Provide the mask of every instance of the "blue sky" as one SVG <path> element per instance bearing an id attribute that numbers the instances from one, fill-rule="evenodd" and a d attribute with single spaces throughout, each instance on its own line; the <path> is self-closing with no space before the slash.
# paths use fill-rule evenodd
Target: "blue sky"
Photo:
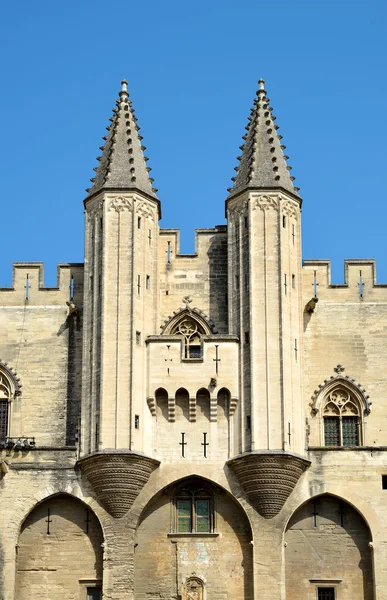
<path id="1" fill-rule="evenodd" d="M 386 165 L 387 103 L 386 57 L 387 7 L 385 0 L 265 1 L 258 0 L 130 1 L 70 0 L 63 4 L 52 0 L 3 2 L 0 11 L 0 44 L 2 91 L 0 95 L 1 159 L 1 239 L 0 287 L 11 285 L 11 264 L 15 261 L 45 261 L 47 286 L 55 284 L 57 262 L 83 262 L 83 201 L 109 119 L 123 77 L 127 80 L 163 208 L 162 227 L 179 227 L 182 231 L 182 252 L 193 251 L 194 229 L 224 223 L 224 203 L 259 78 L 264 77 L 268 92 L 303 200 L 303 258 L 331 258 L 333 265 L 333 282 L 342 282 L 344 258 L 376 257 L 378 283 L 387 283 L 386 233 L 387 213 Z"/>

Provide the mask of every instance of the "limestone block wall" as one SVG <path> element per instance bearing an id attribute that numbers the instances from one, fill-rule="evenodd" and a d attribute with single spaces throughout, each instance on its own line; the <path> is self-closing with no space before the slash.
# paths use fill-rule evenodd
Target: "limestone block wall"
<path id="1" fill-rule="evenodd" d="M 8 435 L 13 437 L 24 436 L 35 436 L 37 446 L 56 445 L 62 446 L 75 443 L 80 412 L 82 340 L 83 265 L 75 264 L 58 265 L 58 284 L 56 288 L 46 288 L 43 284 L 43 263 L 15 263 L 13 273 L 13 288 L 0 288 L 0 359 L 16 372 L 22 386 L 22 393 L 10 402 Z M 67 304 L 73 294 L 74 312 Z"/>
<path id="2" fill-rule="evenodd" d="M 337 498 L 330 496 L 321 496 L 305 504 L 292 516 L 285 535 L 286 579 L 286 600 L 315 600 L 317 587 L 335 587 L 337 596 L 341 600 L 373 600 L 374 596 L 372 555 L 370 531 L 363 518 L 348 504 Z"/>
<path id="3" fill-rule="evenodd" d="M 243 512 L 225 492 L 215 491 L 216 520 L 214 534 L 186 535 L 175 533 L 171 529 L 171 503 L 174 488 L 170 488 L 167 494 L 162 493 L 146 508 L 136 533 L 135 570 L 135 600 L 147 600 L 151 598 L 166 599 L 180 597 L 185 581 L 194 574 L 204 582 L 207 596 L 218 600 L 229 598 L 241 598 L 248 600 L 253 599 L 251 530 Z"/>
<path id="4" fill-rule="evenodd" d="M 203 311 L 214 323 L 219 333 L 228 333 L 227 306 L 227 230 L 225 226 L 218 226 L 212 229 L 200 229 L 195 231 L 195 254 L 189 255 L 180 254 L 180 231 L 175 229 L 161 229 L 159 239 L 160 316 L 160 326 L 177 310 L 184 306 L 183 299 L 187 294 L 192 298 L 191 308 L 195 307 Z"/>
<path id="5" fill-rule="evenodd" d="M 145 422 L 145 438 L 147 442 L 147 452 L 168 461 L 181 459 L 181 433 L 185 432 L 186 440 L 190 445 L 186 455 L 189 459 L 203 458 L 204 432 L 208 445 L 208 458 L 226 460 L 239 449 L 240 430 L 238 394 L 239 390 L 239 372 L 236 366 L 238 362 L 239 340 L 232 336 L 213 335 L 203 337 L 203 359 L 182 359 L 182 340 L 172 336 L 151 336 L 147 341 L 148 355 L 148 386 L 147 397 L 149 412 L 152 416 L 151 423 Z M 215 363 L 217 355 L 219 362 Z"/>
<path id="6" fill-rule="evenodd" d="M 16 597 L 20 600 L 42 600 L 47 598 L 47 592 L 52 599 L 64 594 L 69 598 L 86 600 L 87 588 L 91 589 L 97 587 L 102 590 L 102 573 L 103 537 L 101 527 L 94 513 L 77 500 L 68 496 L 58 496 L 49 499 L 38 505 L 30 514 L 22 526 L 18 542 L 17 554 Z"/>
<path id="7" fill-rule="evenodd" d="M 329 261 L 305 261 L 303 269 L 303 283 L 304 307 L 311 298 L 316 284 L 318 301 L 312 314 L 304 311 L 304 398 L 306 413 L 310 425 L 309 446 L 323 446 L 322 419 L 319 410 L 313 414 L 311 405 L 316 397 L 318 410 L 319 386 L 339 374 L 352 380 L 359 388 L 371 404 L 369 415 L 363 414 L 363 434 L 362 445 L 371 446 L 387 446 L 387 403 L 385 391 L 387 387 L 387 372 L 385 366 L 387 362 L 387 285 L 379 285 L 375 283 L 375 262 L 369 260 L 345 261 L 345 284 L 333 286 L 330 282 L 330 268 Z M 335 371 L 338 364 L 343 370 Z"/>

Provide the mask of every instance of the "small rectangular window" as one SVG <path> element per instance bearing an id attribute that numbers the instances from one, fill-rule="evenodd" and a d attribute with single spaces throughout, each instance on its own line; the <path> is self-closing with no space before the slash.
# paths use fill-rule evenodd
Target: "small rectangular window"
<path id="1" fill-rule="evenodd" d="M 387 475 L 382 475 L 382 489 L 385 490 L 387 489 Z"/>
<path id="2" fill-rule="evenodd" d="M 239 287 L 239 275 L 236 275 L 235 278 L 235 287 L 238 291 Z"/>
<path id="3" fill-rule="evenodd" d="M 92 587 L 94 588 L 88 587 L 87 590 L 87 600 L 101 600 L 102 596 L 102 593 L 100 588 L 98 587 Z"/>
<path id="4" fill-rule="evenodd" d="M 318 600 L 335 600 L 335 588 L 333 587 L 319 587 L 318 590 Z"/>
<path id="5" fill-rule="evenodd" d="M 246 215 L 244 218 L 244 228 L 247 229 L 248 229 L 249 221 L 248 222 L 248 218 Z"/>
<path id="6" fill-rule="evenodd" d="M 282 224 L 283 228 L 286 228 L 286 216 L 283 216 L 282 219 Z"/>
<path id="7" fill-rule="evenodd" d="M 191 532 L 191 500 L 177 500 L 177 531 L 183 533 L 187 532 Z"/>
<path id="8" fill-rule="evenodd" d="M 140 427 L 140 419 L 139 415 L 135 415 L 134 424 L 136 430 L 137 428 L 137 431 Z"/>
<path id="9" fill-rule="evenodd" d="M 294 290 L 296 286 L 295 285 L 295 276 L 296 275 L 292 274 L 292 287 Z"/>
<path id="10" fill-rule="evenodd" d="M 141 345 L 141 332 L 137 331 L 136 332 L 136 345 Z"/>
<path id="11" fill-rule="evenodd" d="M 205 499 L 195 500 L 196 524 L 196 532 L 210 532 L 210 504 L 209 500 Z"/>
<path id="12" fill-rule="evenodd" d="M 342 418 L 342 427 L 343 447 L 353 447 L 359 445 L 359 421 L 357 416 L 352 417 L 347 416 Z"/>
<path id="13" fill-rule="evenodd" d="M 324 442 L 325 446 L 340 446 L 340 426 L 339 417 L 324 417 Z"/>
<path id="14" fill-rule="evenodd" d="M 248 415 L 246 417 L 246 427 L 249 431 L 251 428 L 251 417 L 252 416 Z"/>
<path id="15" fill-rule="evenodd" d="M 141 217 L 138 217 L 137 221 L 137 225 L 138 229 L 141 229 Z"/>
<path id="16" fill-rule="evenodd" d="M 250 338 L 249 331 L 245 331 L 244 334 L 244 338 L 245 344 L 249 344 L 250 342 Z"/>
<path id="17" fill-rule="evenodd" d="M 146 275 L 146 289 L 149 290 L 150 288 L 150 276 L 148 275 Z"/>
<path id="18" fill-rule="evenodd" d="M 200 359 L 202 356 L 202 351 L 201 346 L 197 345 L 190 345 L 189 348 L 189 358 L 195 358 Z"/>

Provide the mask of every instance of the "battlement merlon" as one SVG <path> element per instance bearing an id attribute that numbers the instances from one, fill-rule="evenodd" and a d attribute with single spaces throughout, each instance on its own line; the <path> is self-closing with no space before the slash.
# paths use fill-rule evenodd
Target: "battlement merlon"
<path id="1" fill-rule="evenodd" d="M 57 265 L 57 285 L 54 287 L 44 287 L 44 262 L 18 262 L 13 264 L 12 275 L 12 287 L 0 287 L 0 305 L 7 306 L 12 306 L 25 305 L 30 306 L 53 305 L 64 305 L 72 299 L 77 307 L 83 305 L 83 289 L 84 267 L 83 263 L 61 263 Z"/>
<path id="2" fill-rule="evenodd" d="M 221 235 L 227 235 L 227 225 L 218 225 L 212 228 L 205 228 L 195 229 L 195 246 L 194 253 L 190 254 L 180 254 L 180 230 L 171 228 L 165 229 L 160 229 L 159 233 L 160 237 L 160 244 L 162 249 L 168 252 L 168 240 L 170 243 L 170 259 L 178 258 L 196 258 L 207 252 L 209 243 L 208 242 L 208 236 Z"/>
<path id="3" fill-rule="evenodd" d="M 331 269 L 330 260 L 326 259 L 312 260 L 303 260 L 303 294 L 306 302 L 316 295 L 318 299 L 339 302 L 352 302 L 357 300 L 373 302 L 387 302 L 387 284 L 380 284 L 376 283 L 376 261 L 373 259 L 366 258 L 364 259 L 346 259 L 344 262 L 344 284 L 338 284 L 331 283 Z"/>

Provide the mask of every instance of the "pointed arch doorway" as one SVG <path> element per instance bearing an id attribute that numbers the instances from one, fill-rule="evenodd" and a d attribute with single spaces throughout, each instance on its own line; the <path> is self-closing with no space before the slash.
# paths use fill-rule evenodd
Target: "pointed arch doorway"
<path id="1" fill-rule="evenodd" d="M 22 525 L 19 537 L 17 557 L 16 584 L 16 600 L 61 600 L 65 598 L 74 598 L 82 600 L 102 600 L 102 569 L 103 551 L 102 547 L 103 537 L 101 526 L 93 511 L 76 498 L 65 494 L 61 494 L 47 499 L 36 507 L 27 517 Z"/>
<path id="2" fill-rule="evenodd" d="M 374 600 L 373 563 L 370 529 L 362 516 L 347 502 L 335 496 L 325 494 L 310 500 L 296 511 L 290 519 L 285 534 L 286 600 L 365 600 Z"/>

